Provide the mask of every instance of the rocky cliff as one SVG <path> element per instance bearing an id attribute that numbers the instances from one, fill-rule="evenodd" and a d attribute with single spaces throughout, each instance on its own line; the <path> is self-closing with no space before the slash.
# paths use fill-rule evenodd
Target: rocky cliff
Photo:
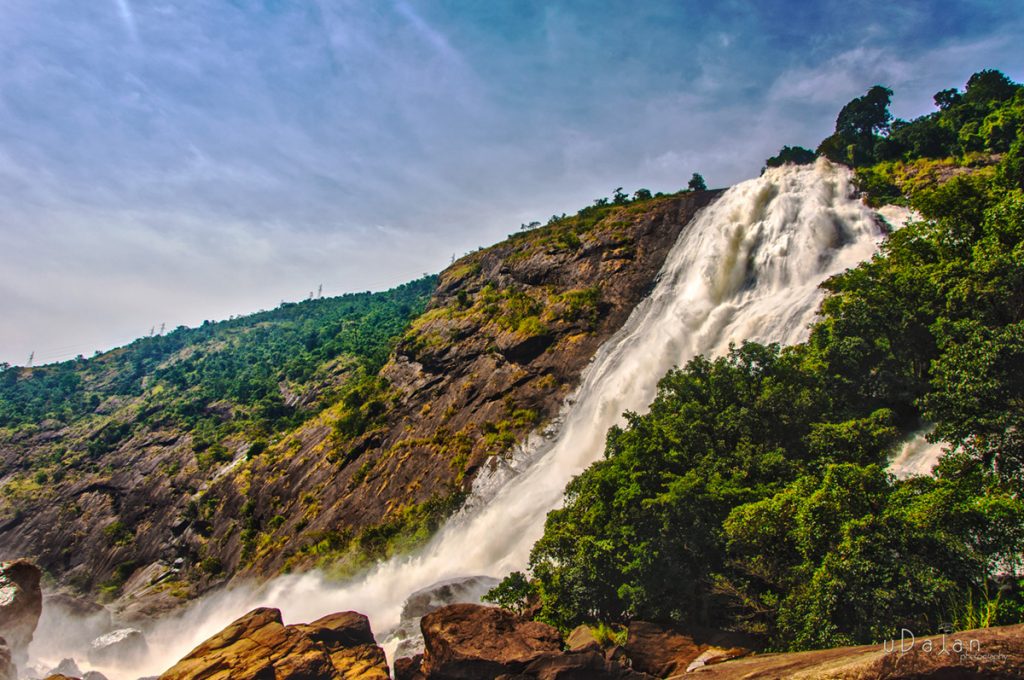
<path id="1" fill-rule="evenodd" d="M 344 573 L 421 541 L 461 502 L 477 470 L 507 454 L 529 432 L 552 421 L 598 346 L 618 328 L 648 291 L 682 227 L 716 195 L 712 192 L 686 192 L 622 205 L 597 206 L 465 256 L 442 273 L 426 311 L 411 323 L 379 373 L 366 375 L 335 365 L 331 378 L 345 389 L 327 390 L 332 401 L 298 426 L 265 440 L 239 427 L 214 444 L 223 454 L 212 457 L 195 443 L 199 435 L 160 411 L 105 402 L 95 408 L 120 413 L 120 419 L 44 422 L 30 428 L 0 430 L 0 468 L 9 502 L 0 529 L 1 554 L 31 556 L 60 583 L 117 598 L 125 616 L 166 608 L 230 578 L 318 566 Z M 102 442 L 63 479 L 28 479 L 17 474 L 19 461 L 59 455 L 72 442 Z M 231 404 L 210 403 L 205 409 L 233 409 Z"/>

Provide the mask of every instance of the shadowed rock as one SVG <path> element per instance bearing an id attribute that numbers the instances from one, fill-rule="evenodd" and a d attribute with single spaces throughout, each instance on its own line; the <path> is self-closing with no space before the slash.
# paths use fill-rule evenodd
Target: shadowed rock
<path id="1" fill-rule="evenodd" d="M 550 653 L 561 653 L 562 638 L 556 629 L 540 622 L 519 620 L 510 612 L 497 608 L 471 604 L 457 604 L 444 607 L 425 616 L 421 621 L 421 628 L 425 643 L 425 650 L 420 670 L 429 678 L 444 680 L 490 680 L 499 676 L 520 673 L 531 663 Z"/>
<path id="2" fill-rule="evenodd" d="M 41 571 L 33 564 L 25 559 L 6 562 L 0 562 L 0 636 L 5 639 L 11 657 L 11 661 L 16 667 L 23 668 L 27 661 L 27 651 L 40 617 L 42 609 L 42 595 L 40 586 Z"/>
<path id="3" fill-rule="evenodd" d="M 700 659 L 699 667 L 713 662 L 743 656 L 750 653 L 755 643 L 744 636 L 732 633 L 716 631 L 680 631 L 673 628 L 642 621 L 634 621 L 629 624 L 627 641 L 623 650 L 631 661 L 634 669 L 662 678 L 684 673 L 689 667 Z"/>

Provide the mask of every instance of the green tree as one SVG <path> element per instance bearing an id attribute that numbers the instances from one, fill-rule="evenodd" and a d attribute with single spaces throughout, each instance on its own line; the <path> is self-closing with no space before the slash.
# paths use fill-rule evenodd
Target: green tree
<path id="1" fill-rule="evenodd" d="M 708 189 L 704 179 L 700 174 L 695 172 L 691 177 L 688 183 L 688 189 L 692 191 L 705 191 Z"/>
<path id="2" fill-rule="evenodd" d="M 778 167 L 786 164 L 803 165 L 813 163 L 816 157 L 815 152 L 800 146 L 783 146 L 778 155 L 766 159 L 766 167 Z"/>

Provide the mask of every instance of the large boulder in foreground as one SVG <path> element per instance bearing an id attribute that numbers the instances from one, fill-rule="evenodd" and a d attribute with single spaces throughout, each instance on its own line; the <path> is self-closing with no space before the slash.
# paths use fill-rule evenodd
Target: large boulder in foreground
<path id="1" fill-rule="evenodd" d="M 695 680 L 765 680 L 779 678 L 792 678 L 796 680 L 872 680 L 880 678 L 887 680 L 1024 680 L 1024 624 L 1004 627 L 972 630 L 946 635 L 914 639 L 912 647 L 909 635 L 902 650 L 900 640 L 895 640 L 895 648 L 887 651 L 881 644 L 793 653 L 756 655 L 698 669 L 686 676 Z"/>
<path id="2" fill-rule="evenodd" d="M 278 609 L 260 608 L 248 613 L 202 644 L 160 677 L 161 680 L 330 680 L 387 680 L 389 676 L 384 652 L 375 644 L 367 617 L 354 612 L 333 614 L 308 624 L 284 626 Z"/>
<path id="3" fill-rule="evenodd" d="M 40 586 L 41 571 L 35 565 L 25 559 L 5 562 L 0 562 L 0 637 L 4 637 L 14 665 L 23 669 L 27 661 L 27 650 L 37 626 L 42 610 L 42 594 Z"/>
<path id="4" fill-rule="evenodd" d="M 705 631 L 683 631 L 653 623 L 641 621 L 631 621 L 628 627 L 628 635 L 624 650 L 634 669 L 662 678 L 684 673 L 689 670 L 749 654 L 754 646 L 754 642 L 744 636 L 732 633 L 711 630 Z"/>
<path id="5" fill-rule="evenodd" d="M 556 629 L 540 622 L 520 620 L 511 613 L 498 608 L 472 604 L 453 604 L 429 613 L 421 619 L 421 626 L 425 647 L 420 670 L 428 678 L 440 680 L 492 680 L 498 676 L 520 674 L 530 664 L 548 655 L 561 652 L 562 638 Z"/>

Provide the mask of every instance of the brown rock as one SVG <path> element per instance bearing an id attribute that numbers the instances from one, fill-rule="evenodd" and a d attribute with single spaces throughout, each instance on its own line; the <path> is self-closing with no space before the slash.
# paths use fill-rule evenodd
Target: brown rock
<path id="1" fill-rule="evenodd" d="M 375 642 L 368 617 L 357 612 L 340 612 L 325 616 L 308 624 L 298 624 L 292 627 L 304 633 L 312 639 L 325 645 L 328 650 L 332 650 L 342 647 L 350 647 L 369 644 L 374 646 Z"/>
<path id="2" fill-rule="evenodd" d="M 945 649 L 942 636 L 915 639 L 913 648 L 901 654 L 898 640 L 895 650 L 887 653 L 880 644 L 792 653 L 756 655 L 698 669 L 683 677 L 698 680 L 867 680 L 968 680 L 976 679 L 1015 680 L 1024 679 L 1024 624 L 1012 626 L 966 631 L 945 636 Z M 957 651 L 957 640 L 963 651 Z"/>
<path id="3" fill-rule="evenodd" d="M 390 675 L 385 654 L 381 648 L 374 644 L 364 644 L 349 648 L 340 648 L 330 652 L 330 659 L 337 672 L 339 677 L 348 680 L 390 680 Z"/>
<path id="4" fill-rule="evenodd" d="M 713 646 L 707 648 L 695 659 L 688 664 L 685 672 L 691 672 L 702 667 L 715 664 L 720 663 L 745 656 L 749 654 L 750 650 L 740 647 L 726 648 Z"/>
<path id="5" fill-rule="evenodd" d="M 586 625 L 579 625 L 569 635 L 566 640 L 566 645 L 570 651 L 601 651 L 601 646 L 595 637 L 590 627 Z"/>
<path id="6" fill-rule="evenodd" d="M 519 620 L 511 613 L 497 608 L 470 604 L 453 604 L 430 613 L 421 620 L 421 629 L 426 643 L 421 669 L 430 680 L 492 680 L 501 675 L 514 675 L 522 672 L 526 666 L 547 654 L 560 652 L 562 640 L 556 629 L 540 622 Z"/>
<path id="7" fill-rule="evenodd" d="M 580 652 L 572 652 L 546 655 L 528 665 L 524 671 L 524 676 L 537 680 L 651 680 L 651 676 L 636 672 L 624 665 L 614 661 L 607 661 L 599 651 L 588 650 Z"/>
<path id="8" fill-rule="evenodd" d="M 649 622 L 634 621 L 629 624 L 627 641 L 624 650 L 631 661 L 634 669 L 662 678 L 682 673 L 704 653 L 712 647 L 721 650 L 709 658 L 717 658 L 725 653 L 732 659 L 748 654 L 755 644 L 745 636 L 726 632 L 700 629 L 686 632 Z"/>
<path id="9" fill-rule="evenodd" d="M 208 678 L 219 680 L 275 680 L 307 678 L 326 679 L 336 677 L 335 669 L 324 649 L 299 631 L 285 627 L 278 609 L 259 608 L 243 616 L 195 649 L 181 661 L 161 676 L 161 680 L 196 680 Z"/>
<path id="10" fill-rule="evenodd" d="M 394 662 L 394 674 L 395 680 L 422 680 L 426 677 L 420 672 L 420 668 L 422 660 L 422 653 L 411 657 L 406 657 L 398 659 Z"/>
<path id="11" fill-rule="evenodd" d="M 12 662 L 17 667 L 24 667 L 27 660 L 27 648 L 32 639 L 42 611 L 42 594 L 40 586 L 41 572 L 35 565 L 25 559 L 6 562 L 0 562 L 0 637 L 5 638 Z"/>
<path id="12" fill-rule="evenodd" d="M 248 613 L 202 644 L 162 676 L 160 680 L 333 680 L 342 678 L 354 680 L 388 680 L 389 674 L 383 651 L 373 643 L 373 637 L 366 617 L 353 611 L 329 615 L 309 624 L 284 626 L 278 609 L 260 608 Z"/>

